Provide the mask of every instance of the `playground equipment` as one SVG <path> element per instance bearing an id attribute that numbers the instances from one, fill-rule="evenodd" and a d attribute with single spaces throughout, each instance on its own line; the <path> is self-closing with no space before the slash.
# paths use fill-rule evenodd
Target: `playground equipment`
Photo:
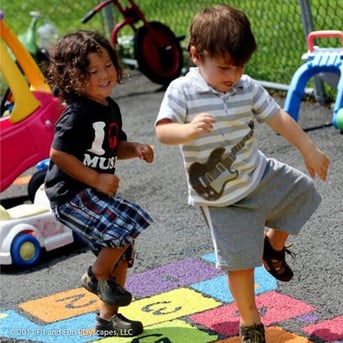
<path id="1" fill-rule="evenodd" d="M 343 131 L 343 44 L 343 31 L 329 30 L 325 31 L 314 31 L 309 34 L 307 38 L 308 52 L 301 58 L 306 61 L 295 73 L 292 78 L 285 102 L 284 109 L 297 121 L 298 119 L 300 104 L 307 83 L 310 78 L 317 74 L 332 87 L 337 89 L 337 95 L 333 110 L 332 123 L 335 127 Z M 322 48 L 314 46 L 314 38 L 327 38 L 329 37 L 338 37 L 341 41 L 341 48 Z"/>
<path id="2" fill-rule="evenodd" d="M 89 20 L 102 9 L 108 5 L 113 4 L 124 19 L 113 26 L 111 34 L 111 39 L 113 46 L 117 45 L 119 31 L 126 26 L 130 26 L 134 33 L 134 53 L 135 59 L 141 72 L 147 76 L 150 80 L 158 84 L 167 85 L 174 79 L 180 75 L 183 67 L 183 52 L 179 42 L 185 37 L 176 37 L 169 27 L 160 22 L 154 21 L 148 21 L 143 13 L 134 0 L 128 0 L 129 5 L 125 7 L 120 0 L 106 0 L 99 3 L 95 8 L 91 10 L 82 18 L 81 22 L 85 23 Z M 134 27 L 137 22 L 144 24 L 138 28 Z"/>
<path id="3" fill-rule="evenodd" d="M 30 199 L 32 203 L 33 202 L 36 194 L 36 192 L 39 188 L 44 182 L 50 159 L 48 158 L 41 161 L 36 164 L 36 169 L 37 169 L 33 174 L 29 182 L 28 183 L 28 188 L 27 186 L 29 201 Z"/>
<path id="4" fill-rule="evenodd" d="M 12 95 L 11 105 L 5 113 L 1 113 L 0 124 L 0 144 L 1 148 L 0 167 L 0 193 L 4 190 L 23 172 L 49 156 L 49 151 L 53 136 L 54 125 L 64 109 L 64 105 L 54 96 L 43 75 L 33 58 L 3 20 L 3 14 L 0 10 L 0 69 L 3 74 Z"/>
<path id="5" fill-rule="evenodd" d="M 18 35 L 18 38 L 34 59 L 37 64 L 44 73 L 49 62 L 50 57 L 49 55 L 49 51 L 52 47 L 53 42 L 57 40 L 58 35 L 57 32 L 57 28 L 47 19 L 42 16 L 40 12 L 35 11 L 31 11 L 29 14 L 31 18 L 30 24 L 24 33 Z M 7 112 L 5 110 L 11 109 L 13 96 L 10 88 L 7 88 L 1 99 L 1 113 Z M 42 22 L 44 23 L 39 26 L 38 28 L 38 24 Z"/>
<path id="6" fill-rule="evenodd" d="M 40 187 L 36 193 L 33 204 L 23 204 L 7 209 L 0 206 L 0 265 L 14 265 L 22 267 L 30 267 L 34 265 L 40 260 L 43 247 L 47 252 L 63 246 L 68 245 L 78 240 L 71 230 L 56 220 L 52 212 L 43 187 Z"/>

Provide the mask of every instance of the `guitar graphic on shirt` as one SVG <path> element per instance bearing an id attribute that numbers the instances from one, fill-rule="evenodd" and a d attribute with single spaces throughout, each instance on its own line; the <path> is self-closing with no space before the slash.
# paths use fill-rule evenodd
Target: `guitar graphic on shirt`
<path id="1" fill-rule="evenodd" d="M 254 124 L 252 120 L 249 124 L 250 132 L 238 143 L 233 147 L 229 153 L 225 154 L 225 147 L 219 147 L 212 151 L 206 163 L 203 164 L 198 162 L 193 163 L 188 170 L 190 182 L 193 188 L 199 196 L 209 201 L 214 201 L 220 198 L 224 190 L 226 183 L 237 178 L 238 176 L 238 170 L 231 170 L 232 163 L 235 161 L 237 152 L 242 149 L 244 145 L 254 134 Z"/>

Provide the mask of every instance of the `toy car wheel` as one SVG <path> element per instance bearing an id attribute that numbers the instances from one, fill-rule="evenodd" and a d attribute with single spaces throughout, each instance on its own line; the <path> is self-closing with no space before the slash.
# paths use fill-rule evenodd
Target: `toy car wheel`
<path id="1" fill-rule="evenodd" d="M 44 183 L 46 172 L 46 170 L 39 170 L 33 174 L 28 184 L 28 196 L 30 201 L 33 202 L 34 200 L 35 195 L 40 186 Z"/>
<path id="2" fill-rule="evenodd" d="M 33 236 L 29 234 L 25 233 L 26 234 L 20 234 L 16 236 L 12 243 L 11 249 L 11 253 L 13 264 L 18 266 L 25 267 L 31 266 L 37 263 L 40 257 L 41 253 L 41 249 L 39 241 Z"/>

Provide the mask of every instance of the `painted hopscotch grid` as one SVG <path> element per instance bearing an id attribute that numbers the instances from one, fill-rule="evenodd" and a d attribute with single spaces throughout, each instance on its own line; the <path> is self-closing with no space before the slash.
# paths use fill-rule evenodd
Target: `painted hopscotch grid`
<path id="1" fill-rule="evenodd" d="M 95 313 L 100 306 L 97 297 L 81 288 L 74 289 L 18 304 L 18 311 L 11 310 L 0 312 L 0 337 L 29 340 L 33 342 L 74 343 L 106 342 L 131 343 L 183 343 L 187 342 L 198 343 L 238 343 L 238 312 L 228 289 L 226 275 L 214 267 L 215 259 L 214 254 L 208 254 L 199 259 L 186 259 L 144 272 L 130 275 L 128 279 L 127 288 L 135 295 L 135 299 L 129 307 L 121 309 L 124 315 L 135 320 L 141 320 L 146 328 L 141 335 L 133 338 L 118 337 L 102 338 L 96 336 L 94 331 Z M 314 307 L 294 298 L 276 292 L 277 282 L 261 267 L 256 269 L 255 278 L 256 278 L 255 291 L 257 296 L 256 300 L 266 328 L 266 336 L 268 343 L 284 342 L 293 343 L 311 342 L 307 337 L 298 335 L 282 328 L 282 322 L 286 320 L 294 320 L 298 322 L 303 333 L 309 337 L 316 337 L 326 342 L 343 343 L 343 316 L 321 321 Z M 27 319 L 25 313 L 33 317 L 34 321 Z"/>

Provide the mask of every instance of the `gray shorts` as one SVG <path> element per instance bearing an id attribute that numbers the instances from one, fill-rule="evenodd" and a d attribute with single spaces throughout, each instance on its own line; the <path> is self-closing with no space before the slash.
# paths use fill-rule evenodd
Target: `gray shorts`
<path id="1" fill-rule="evenodd" d="M 254 191 L 244 199 L 227 207 L 201 207 L 210 230 L 217 260 L 217 268 L 225 271 L 255 268 L 261 264 L 262 260 L 265 228 L 275 228 L 291 234 L 298 234 L 303 226 L 319 205 L 321 197 L 317 191 L 311 178 L 298 170 L 293 168 L 274 159 L 269 159 L 262 179 Z"/>

